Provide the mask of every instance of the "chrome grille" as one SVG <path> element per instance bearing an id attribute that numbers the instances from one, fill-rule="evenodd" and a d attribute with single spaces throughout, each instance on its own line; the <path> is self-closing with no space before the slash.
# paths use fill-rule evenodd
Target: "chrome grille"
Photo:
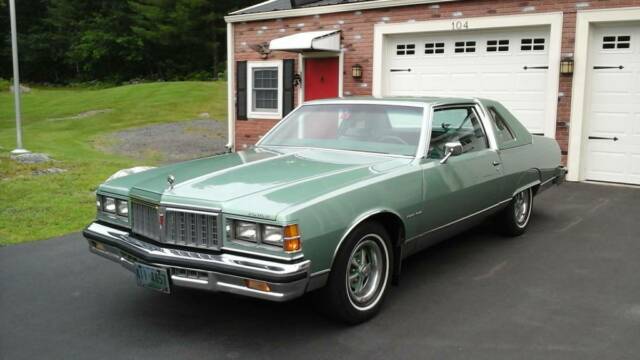
<path id="1" fill-rule="evenodd" d="M 160 237 L 159 210 L 157 206 L 140 203 L 136 202 L 132 202 L 132 217 L 133 221 L 132 228 L 132 232 L 154 240 L 159 241 Z"/>
<path id="2" fill-rule="evenodd" d="M 167 209 L 165 216 L 165 233 L 164 242 L 170 244 L 204 248 L 218 248 L 219 246 L 217 215 L 206 213 Z"/>
<path id="3" fill-rule="evenodd" d="M 154 205 L 132 201 L 132 229 L 133 233 L 137 234 L 156 241 L 163 243 L 175 245 L 211 249 L 219 249 L 220 245 L 218 231 L 218 218 L 217 214 L 197 211 L 161 207 Z M 164 216 L 163 226 L 159 225 L 161 216 Z"/>

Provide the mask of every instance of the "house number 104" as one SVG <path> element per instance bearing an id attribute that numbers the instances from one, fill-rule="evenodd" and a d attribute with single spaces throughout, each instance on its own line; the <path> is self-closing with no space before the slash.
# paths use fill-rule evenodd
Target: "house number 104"
<path id="1" fill-rule="evenodd" d="M 452 28 L 452 30 L 460 30 L 467 29 L 469 28 L 468 21 L 453 21 L 451 22 Z"/>

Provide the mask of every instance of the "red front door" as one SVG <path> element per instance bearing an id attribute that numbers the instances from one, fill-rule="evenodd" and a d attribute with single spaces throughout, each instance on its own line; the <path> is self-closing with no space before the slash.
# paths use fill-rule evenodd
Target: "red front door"
<path id="1" fill-rule="evenodd" d="M 339 97 L 339 57 L 329 57 L 327 58 L 306 58 L 304 65 L 304 95 L 305 101 L 319 99 Z"/>

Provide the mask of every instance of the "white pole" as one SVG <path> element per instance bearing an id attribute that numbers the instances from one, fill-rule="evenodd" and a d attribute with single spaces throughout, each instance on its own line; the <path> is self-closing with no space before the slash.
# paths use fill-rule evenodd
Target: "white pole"
<path id="1" fill-rule="evenodd" d="M 11 33 L 13 65 L 13 76 L 14 98 L 15 106 L 16 130 L 17 148 L 10 153 L 17 155 L 27 153 L 29 152 L 23 148 L 22 136 L 21 117 L 20 84 L 19 77 L 19 70 L 18 57 L 16 21 L 15 0 L 9 0 L 10 10 Z"/>

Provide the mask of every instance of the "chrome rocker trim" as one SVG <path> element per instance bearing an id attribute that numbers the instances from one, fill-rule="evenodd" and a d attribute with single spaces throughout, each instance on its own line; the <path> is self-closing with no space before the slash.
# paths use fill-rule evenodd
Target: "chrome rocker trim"
<path id="1" fill-rule="evenodd" d="M 183 287 L 225 292 L 274 301 L 286 301 L 301 296 L 306 292 L 310 279 L 310 260 L 288 264 L 223 253 L 215 254 L 161 247 L 135 238 L 125 231 L 94 222 L 83 231 L 84 237 L 88 240 L 90 251 L 96 254 L 120 264 L 134 273 L 137 262 L 165 268 L 169 270 L 172 286 Z M 245 280 L 255 280 L 267 282 L 272 289 L 268 292 L 246 287 Z"/>

